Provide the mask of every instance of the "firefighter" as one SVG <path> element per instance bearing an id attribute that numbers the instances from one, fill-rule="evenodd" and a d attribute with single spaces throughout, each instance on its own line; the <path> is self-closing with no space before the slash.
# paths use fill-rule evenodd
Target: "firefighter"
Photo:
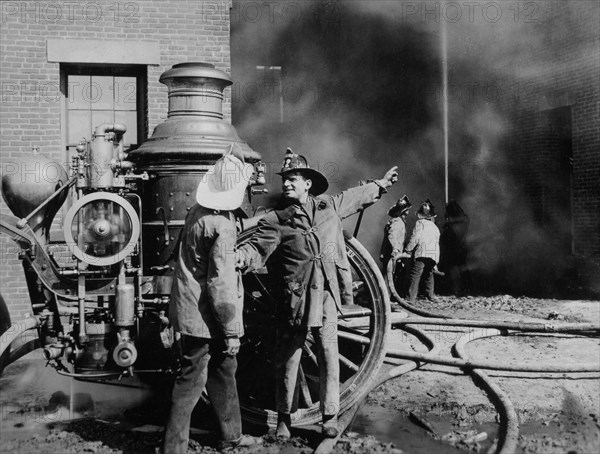
<path id="1" fill-rule="evenodd" d="M 422 202 L 416 214 L 418 219 L 415 225 L 409 241 L 406 247 L 405 251 L 413 257 L 413 262 L 410 273 L 409 294 L 409 302 L 414 303 L 417 297 L 420 280 L 424 281 L 424 288 L 427 299 L 435 303 L 438 302 L 434 293 L 434 272 L 440 257 L 440 249 L 439 244 L 440 232 L 434 222 L 436 216 L 435 208 L 428 198 L 426 201 Z"/>
<path id="2" fill-rule="evenodd" d="M 305 340 L 310 333 L 317 343 L 320 374 L 320 407 L 323 417 L 322 433 L 326 437 L 335 438 L 339 433 L 337 416 L 339 409 L 339 360 L 337 338 L 337 311 L 347 304 L 352 304 L 352 281 L 341 224 L 342 219 L 377 201 L 397 179 L 396 167 L 391 168 L 383 178 L 345 191 L 335 196 L 322 195 L 328 188 L 327 178 L 318 171 L 309 167 L 305 158 L 288 149 L 281 172 L 283 193 L 280 207 L 269 213 L 260 221 L 252 238 L 238 249 L 238 266 L 247 272 L 263 267 L 272 254 L 277 262 L 284 297 L 277 309 L 278 328 L 277 333 L 276 382 L 276 404 L 278 415 L 276 435 L 284 439 L 290 437 L 291 414 L 299 366 Z"/>
<path id="3" fill-rule="evenodd" d="M 406 226 L 406 220 L 412 205 L 407 196 L 403 195 L 388 211 L 388 215 L 391 219 L 386 224 L 384 228 L 384 234 L 380 251 L 380 259 L 382 263 L 384 276 L 387 270 L 389 259 L 393 260 L 394 278 L 394 284 L 400 294 L 404 294 L 404 284 L 405 266 L 402 260 L 405 242 Z M 393 311 L 400 308 L 392 306 Z"/>
<path id="4" fill-rule="evenodd" d="M 446 274 L 446 282 L 448 286 L 448 291 L 454 295 L 461 296 L 470 291 L 470 274 L 467 261 L 468 255 L 468 247 L 467 238 L 469 227 L 469 217 L 455 199 L 451 199 L 446 206 L 445 219 L 440 238 L 440 246 L 441 252 L 440 267 Z"/>
<path id="5" fill-rule="evenodd" d="M 236 226 L 232 211 L 240 207 L 252 168 L 233 155 L 227 154 L 217 161 L 213 171 L 204 175 L 198 186 L 195 204 L 186 217 L 173 282 L 169 315 L 174 331 L 180 334 L 182 370 L 176 379 L 172 392 L 171 405 L 162 450 L 164 454 L 187 453 L 191 414 L 205 387 L 215 412 L 220 432 L 219 449 L 224 450 L 256 444 L 259 440 L 243 435 L 235 374 L 237 367 L 237 355 L 243 330 L 242 316 L 243 294 L 241 278 L 235 267 Z"/>

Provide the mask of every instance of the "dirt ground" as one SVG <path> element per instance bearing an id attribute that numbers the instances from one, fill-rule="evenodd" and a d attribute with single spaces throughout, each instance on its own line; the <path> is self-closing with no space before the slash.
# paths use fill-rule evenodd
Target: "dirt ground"
<path id="1" fill-rule="evenodd" d="M 144 390 L 101 385 L 97 388 L 84 388 L 46 368 L 35 351 L 7 368 L 0 380 L 1 429 L 0 453 L 153 453 L 160 440 L 164 413 L 146 410 L 152 407 L 152 397 Z M 427 364 L 413 371 L 387 381 L 370 393 L 348 429 L 334 449 L 333 453 L 430 453 L 495 452 L 494 444 L 500 430 L 498 414 L 491 397 L 467 374 L 455 367 Z M 517 453 L 600 453 L 600 372 L 562 374 L 486 371 L 499 387 L 507 393 L 518 415 L 520 430 Z M 538 364 L 568 366 L 600 362 L 600 345 L 598 337 L 549 334 L 535 335 L 516 333 L 511 335 L 474 340 L 465 348 L 471 360 L 492 360 L 502 364 Z M 600 322 L 600 301 L 570 301 L 496 296 L 459 298 L 443 297 L 435 309 L 459 318 L 485 320 L 564 322 Z M 245 428 L 261 438 L 262 446 L 251 449 L 237 449 L 236 453 L 285 453 L 296 454 L 312 452 L 320 440 L 317 427 L 296 428 L 292 440 L 283 443 L 257 429 Z M 469 330 L 461 327 L 421 326 L 441 348 L 441 356 L 450 357 L 452 345 Z M 200 423 L 193 431 L 190 452 L 214 454 L 215 437 Z M 388 343 L 390 349 L 425 352 L 426 348 L 411 335 L 397 329 L 391 331 Z M 380 372 L 385 373 L 403 361 L 389 358 Z M 74 385 L 73 419 L 70 420 L 68 394 Z M 423 302 L 421 308 L 434 309 Z"/>

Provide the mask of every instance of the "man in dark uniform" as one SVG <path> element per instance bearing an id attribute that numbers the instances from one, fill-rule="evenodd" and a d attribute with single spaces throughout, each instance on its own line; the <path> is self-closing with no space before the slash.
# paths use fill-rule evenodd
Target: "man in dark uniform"
<path id="1" fill-rule="evenodd" d="M 278 307 L 279 315 L 276 400 L 278 414 L 277 437 L 289 438 L 290 432 L 292 405 L 302 351 L 307 336 L 310 332 L 319 346 L 318 359 L 320 374 L 320 404 L 323 417 L 323 435 L 333 438 L 339 434 L 337 416 L 339 409 L 339 360 L 337 340 L 337 311 L 344 304 L 352 304 L 351 275 L 341 224 L 342 219 L 377 201 L 397 179 L 396 166 L 389 170 L 382 179 L 347 190 L 336 196 L 323 196 L 329 185 L 326 177 L 316 170 L 308 167 L 306 159 L 288 149 L 281 172 L 283 196 L 282 207 L 265 215 L 252 238 L 238 249 L 238 266 L 248 272 L 263 267 L 272 254 L 277 255 L 282 282 L 284 299 Z"/>
<path id="2" fill-rule="evenodd" d="M 449 292 L 454 295 L 461 296 L 470 291 L 470 275 L 467 262 L 468 256 L 468 246 L 467 239 L 469 227 L 469 217 L 455 199 L 451 199 L 446 206 L 445 219 L 440 238 L 440 243 L 441 255 L 439 267 L 446 273 L 446 282 Z"/>

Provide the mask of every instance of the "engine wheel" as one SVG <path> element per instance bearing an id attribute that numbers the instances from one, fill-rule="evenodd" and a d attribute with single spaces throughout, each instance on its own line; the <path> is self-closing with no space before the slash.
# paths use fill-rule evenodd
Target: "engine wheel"
<path id="1" fill-rule="evenodd" d="M 338 314 L 338 342 L 340 357 L 340 414 L 354 405 L 373 385 L 385 356 L 385 341 L 390 328 L 390 309 L 388 292 L 382 275 L 371 256 L 357 240 L 351 237 L 346 239 L 346 248 L 352 273 L 354 305 L 343 307 L 343 314 Z M 240 402 L 244 419 L 254 423 L 275 425 L 277 417 L 275 410 L 275 361 L 276 331 L 275 310 L 277 302 L 277 284 L 265 268 L 244 276 L 244 314 L 245 334 L 238 358 L 237 378 Z M 299 425 L 315 423 L 321 420 L 319 404 L 319 378 L 316 345 L 309 334 L 303 350 L 295 397 L 296 412 L 292 415 L 292 424 Z M 239 235 L 238 244 L 244 244 L 256 229 L 252 228 Z"/>

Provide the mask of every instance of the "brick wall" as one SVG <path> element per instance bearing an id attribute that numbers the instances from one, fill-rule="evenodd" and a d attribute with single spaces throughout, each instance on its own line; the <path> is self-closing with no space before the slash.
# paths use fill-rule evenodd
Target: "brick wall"
<path id="1" fill-rule="evenodd" d="M 46 53 L 46 38 L 140 41 L 157 43 L 160 53 L 160 66 L 148 66 L 148 115 L 149 133 L 167 117 L 167 88 L 158 82 L 158 77 L 175 63 L 201 61 L 214 64 L 217 68 L 230 73 L 230 31 L 229 16 L 230 0 L 173 2 L 165 0 L 125 1 L 101 0 L 72 2 L 59 0 L 50 2 L 42 1 L 1 1 L 0 80 L 2 109 L 0 115 L 0 152 L 3 173 L 11 163 L 11 159 L 31 151 L 32 146 L 39 146 L 41 152 L 61 163 L 66 160 L 60 125 L 62 102 L 59 90 L 59 63 L 48 63 Z M 0 291 L 8 303 L 12 319 L 19 319 L 29 311 L 29 300 L 16 245 L 4 235 L 0 235 Z M 231 106 L 229 89 L 224 105 L 225 118 L 230 119 Z M 2 200 L 0 210 L 4 214 L 11 214 Z"/>
<path id="2" fill-rule="evenodd" d="M 529 146 L 530 152 L 521 154 L 528 168 L 534 168 L 552 152 L 551 145 L 547 141 L 553 132 L 546 129 L 544 113 L 557 108 L 566 107 L 571 109 L 573 168 L 572 206 L 574 247 L 574 253 L 579 256 L 600 258 L 600 82 L 600 62 L 598 55 L 600 49 L 597 32 L 597 25 L 600 18 L 598 2 L 554 2 L 553 16 L 564 21 L 573 20 L 577 26 L 571 27 L 558 27 L 551 37 L 552 45 L 545 48 L 552 54 L 542 56 L 553 63 L 535 76 L 534 83 L 538 97 L 537 110 L 521 109 L 520 118 L 527 119 L 522 125 L 519 132 Z M 552 168 L 546 165 L 547 177 L 552 178 Z M 542 205 L 543 193 L 533 200 Z M 596 30 L 595 34 L 588 34 L 588 30 Z M 550 134 L 544 133 L 544 127 Z"/>
<path id="3" fill-rule="evenodd" d="M 572 172 L 571 199 L 572 233 L 572 253 L 552 259 L 563 266 L 571 260 L 582 285 L 595 292 L 600 292 L 600 283 L 594 273 L 600 272 L 600 71 L 598 27 L 600 11 L 599 2 L 580 1 L 576 2 L 553 2 L 544 19 L 555 24 L 540 55 L 534 57 L 533 65 L 541 61 L 546 63 L 532 72 L 525 62 L 521 72 L 516 74 L 518 82 L 529 87 L 528 96 L 510 107 L 514 125 L 513 154 L 515 165 L 520 168 L 522 185 L 532 212 L 539 225 L 550 231 L 559 224 L 560 214 L 555 209 L 561 195 L 556 189 L 561 184 L 556 180 L 564 177 L 569 165 L 561 156 L 561 132 L 569 128 Z M 548 235 L 548 241 L 552 241 L 554 236 Z"/>

